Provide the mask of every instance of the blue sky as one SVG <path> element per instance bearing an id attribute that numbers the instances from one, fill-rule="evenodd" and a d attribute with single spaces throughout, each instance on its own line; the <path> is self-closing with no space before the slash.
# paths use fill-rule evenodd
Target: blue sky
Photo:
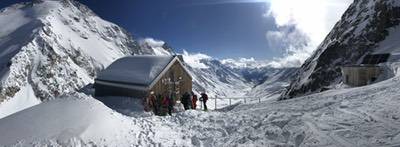
<path id="1" fill-rule="evenodd" d="M 269 49 L 265 36 L 266 31 L 274 28 L 273 19 L 263 17 L 267 7 L 265 3 L 248 3 L 214 4 L 215 0 L 118 0 L 111 2 L 108 0 L 79 0 L 86 5 L 102 18 L 117 24 L 126 29 L 137 37 L 150 37 L 165 41 L 179 52 L 183 49 L 193 52 L 199 52 L 208 54 L 212 56 L 221 58 L 252 57 L 263 59 L 271 58 L 283 54 L 278 50 Z M 18 1 L 19 0 L 5 0 L 6 2 L 1 5 L 3 7 Z"/>
<path id="2" fill-rule="evenodd" d="M 133 34 L 137 39 L 149 37 L 167 42 L 171 46 L 178 52 L 182 52 L 182 48 L 193 53 L 202 53 L 222 59 L 225 58 L 238 58 L 240 57 L 273 60 L 278 64 L 285 66 L 288 65 L 299 66 L 317 47 L 353 0 L 116 0 L 112 1 L 106 0 L 77 0 L 86 5 L 102 18 L 115 23 L 121 26 Z M 5 7 L 18 2 L 28 0 L 1 0 L 0 7 Z"/>
<path id="3" fill-rule="evenodd" d="M 193 52 L 200 52 L 208 54 L 215 57 L 224 58 L 251 57 L 255 57 L 261 59 L 266 59 L 281 55 L 281 51 L 269 48 L 265 35 L 268 30 L 276 28 L 272 19 L 264 17 L 267 7 L 265 3 L 239 3 L 215 4 L 207 3 L 213 1 L 197 0 L 161 0 L 157 1 L 153 0 L 122 0 L 112 3 L 104 0 L 88 1 L 80 1 L 88 6 L 99 15 L 105 19 L 114 22 L 123 27 L 132 33 L 137 37 L 150 37 L 162 40 L 169 44 L 179 52 L 183 49 Z"/>

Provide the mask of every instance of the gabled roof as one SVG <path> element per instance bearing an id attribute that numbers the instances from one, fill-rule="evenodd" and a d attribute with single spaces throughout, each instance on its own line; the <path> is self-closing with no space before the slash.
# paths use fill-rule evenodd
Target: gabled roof
<path id="1" fill-rule="evenodd" d="M 98 75 L 97 80 L 108 81 L 134 85 L 144 85 L 142 86 L 150 85 L 151 83 L 163 70 L 174 58 L 174 56 L 130 56 L 128 57 L 124 57 L 115 61 L 108 67 Z"/>
<path id="2" fill-rule="evenodd" d="M 124 57 L 114 62 L 97 76 L 96 82 L 109 85 L 121 86 L 132 89 L 138 89 L 143 90 L 147 89 L 155 84 L 158 80 L 168 69 L 176 60 L 180 63 L 188 74 L 187 70 L 177 56 L 163 56 L 141 55 L 137 55 L 135 56 Z"/>
<path id="3" fill-rule="evenodd" d="M 366 55 L 363 59 L 363 60 L 361 64 L 377 64 L 387 62 L 389 57 L 390 57 L 390 54 L 368 54 L 370 55 Z"/>

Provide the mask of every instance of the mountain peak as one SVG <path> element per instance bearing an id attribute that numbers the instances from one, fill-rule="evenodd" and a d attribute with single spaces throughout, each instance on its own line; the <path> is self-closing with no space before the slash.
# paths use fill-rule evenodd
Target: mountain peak
<path id="1" fill-rule="evenodd" d="M 30 91 L 33 91 L 34 99 L 38 98 L 42 100 L 50 99 L 60 95 L 75 91 L 92 82 L 97 72 L 107 66 L 116 59 L 129 55 L 138 54 L 143 54 L 137 43 L 127 31 L 116 25 L 102 19 L 93 13 L 89 8 L 84 5 L 72 0 L 64 0 L 60 1 L 48 0 L 36 0 L 36 1 L 20 3 L 5 8 L 0 11 L 0 32 L 0 77 L 1 81 L 0 90 L 0 101 L 13 98 L 16 95 Z"/>

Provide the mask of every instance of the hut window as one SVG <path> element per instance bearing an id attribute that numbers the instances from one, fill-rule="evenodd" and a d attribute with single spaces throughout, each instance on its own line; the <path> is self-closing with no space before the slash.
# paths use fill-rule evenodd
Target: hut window
<path id="1" fill-rule="evenodd" d="M 349 81 L 349 75 L 345 75 L 345 83 L 348 83 Z"/>

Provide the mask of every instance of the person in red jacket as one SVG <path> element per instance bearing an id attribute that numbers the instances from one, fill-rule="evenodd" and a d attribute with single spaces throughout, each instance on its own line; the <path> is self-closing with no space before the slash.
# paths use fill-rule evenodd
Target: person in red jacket
<path id="1" fill-rule="evenodd" d="M 200 100 L 203 101 L 204 109 L 204 111 L 207 111 L 208 110 L 207 107 L 206 103 L 208 99 L 208 95 L 204 92 L 200 94 L 202 95 L 201 96 Z"/>
<path id="2" fill-rule="evenodd" d="M 197 99 L 198 101 L 197 95 L 193 92 L 191 92 L 192 96 L 192 108 L 195 109 L 196 109 L 197 105 Z"/>

